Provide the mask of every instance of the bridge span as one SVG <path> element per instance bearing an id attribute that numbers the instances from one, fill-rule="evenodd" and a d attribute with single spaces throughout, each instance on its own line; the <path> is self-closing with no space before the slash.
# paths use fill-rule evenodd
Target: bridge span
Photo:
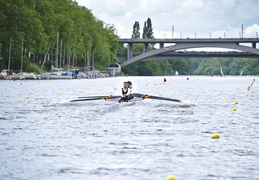
<path id="1" fill-rule="evenodd" d="M 259 38 L 198 38 L 192 39 L 189 38 L 185 39 L 118 39 L 118 43 L 127 43 L 128 45 L 127 61 L 121 64 L 122 67 L 138 62 L 143 61 L 153 60 L 157 59 L 160 55 L 165 56 L 165 54 L 169 52 L 173 52 L 177 50 L 180 50 L 192 48 L 221 48 L 232 49 L 250 53 L 250 54 L 259 55 L 259 50 L 257 47 L 257 43 L 259 43 Z M 143 54 L 133 57 L 133 43 L 140 43 L 144 44 Z M 148 43 L 160 43 L 160 49 L 156 49 L 148 52 Z M 173 45 L 166 47 L 163 46 L 167 43 L 175 45 Z M 251 44 L 251 47 L 244 45 L 245 44 Z M 247 58 L 250 56 L 246 56 Z"/>
<path id="2" fill-rule="evenodd" d="M 166 59 L 185 58 L 195 58 L 214 57 L 222 57 L 235 58 L 239 57 L 244 58 L 259 58 L 259 55 L 246 52 L 229 51 L 227 52 L 207 52 L 203 51 L 203 52 L 196 51 L 186 52 L 182 51 L 179 51 L 175 52 L 168 52 L 152 56 L 152 57 L 143 60 L 141 61 L 158 60 Z M 125 53 L 119 52 L 118 51 L 117 55 L 120 59 L 120 56 L 125 56 Z M 138 55 L 140 55 L 144 53 L 142 52 L 136 52 L 133 54 Z"/>

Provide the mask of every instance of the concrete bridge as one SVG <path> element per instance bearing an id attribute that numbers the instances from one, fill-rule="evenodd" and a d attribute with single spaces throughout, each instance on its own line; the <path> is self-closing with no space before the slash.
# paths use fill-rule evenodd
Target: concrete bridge
<path id="1" fill-rule="evenodd" d="M 257 47 L 257 43 L 259 43 L 259 38 L 217 38 L 219 39 L 211 38 L 207 39 L 205 38 L 201 39 L 199 38 L 192 39 L 189 38 L 185 39 L 118 39 L 118 43 L 127 43 L 128 45 L 127 61 L 123 62 L 120 67 L 124 67 L 141 61 L 156 60 L 161 56 L 165 56 L 165 54 L 171 53 L 177 51 L 175 50 L 180 50 L 192 48 L 221 48 L 232 49 L 241 51 L 249 53 L 249 55 L 244 57 L 255 57 L 250 54 L 259 55 L 259 50 Z M 133 43 L 140 43 L 144 44 L 143 53 L 133 58 Z M 156 49 L 148 52 L 148 43 L 159 43 L 161 49 Z M 175 44 L 167 47 L 163 47 L 165 43 Z M 248 43 L 252 46 L 247 46 Z"/>
<path id="2" fill-rule="evenodd" d="M 184 58 L 194 58 L 213 57 L 222 57 L 235 58 L 239 57 L 244 58 L 259 58 L 259 55 L 246 52 L 229 51 L 225 52 L 217 51 L 212 52 L 198 51 L 176 51 L 178 52 L 172 51 L 174 52 L 168 52 L 152 56 L 143 60 L 140 61 L 143 62 L 141 61 L 160 60 L 165 59 Z M 126 53 L 121 52 L 118 52 L 117 55 L 119 58 L 123 56 L 124 58 L 125 54 Z M 135 55 L 139 55 L 143 54 L 143 52 L 134 52 Z"/>

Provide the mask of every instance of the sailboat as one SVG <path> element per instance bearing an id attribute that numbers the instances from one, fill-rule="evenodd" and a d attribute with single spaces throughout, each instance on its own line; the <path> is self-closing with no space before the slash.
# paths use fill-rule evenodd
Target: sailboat
<path id="1" fill-rule="evenodd" d="M 11 47 L 12 42 L 12 38 L 10 38 L 10 50 L 9 54 L 8 69 L 6 78 L 9 79 L 37 79 L 37 75 L 33 73 L 31 73 L 23 72 L 23 45 L 24 47 L 23 38 L 22 41 L 22 46 L 21 50 L 22 48 L 21 55 L 21 66 L 20 73 L 12 73 L 12 71 L 10 69 L 10 63 L 11 55 L 11 51 L 12 45 Z"/>
<path id="2" fill-rule="evenodd" d="M 223 70 L 221 65 L 220 69 L 221 75 L 222 76 L 224 76 Z"/>
<path id="3" fill-rule="evenodd" d="M 71 79 L 72 77 L 72 72 L 66 72 L 61 68 L 57 68 L 53 66 L 51 66 L 51 72 L 41 73 L 41 78 L 44 79 Z M 59 46 L 58 48 L 59 37 L 59 33 L 57 33 L 57 40 L 56 44 L 57 42 L 56 53 L 56 65 L 58 65 L 58 58 L 59 60 L 58 55 L 59 53 L 58 52 Z M 45 53 L 44 61 L 42 65 L 42 68 L 43 66 L 46 61 L 47 56 L 51 43 L 48 48 L 46 55 Z M 61 64 L 62 58 L 60 55 L 60 66 Z M 61 42 L 61 47 L 62 45 L 62 40 Z"/>
<path id="4" fill-rule="evenodd" d="M 179 74 L 177 70 L 175 72 L 176 77 L 177 76 L 179 75 Z"/>
<path id="5" fill-rule="evenodd" d="M 51 68 L 51 72 L 49 73 L 42 73 L 41 75 L 42 77 L 40 78 L 45 79 L 71 79 L 72 77 L 72 73 L 64 72 L 62 68 L 55 68 L 53 65 Z"/>

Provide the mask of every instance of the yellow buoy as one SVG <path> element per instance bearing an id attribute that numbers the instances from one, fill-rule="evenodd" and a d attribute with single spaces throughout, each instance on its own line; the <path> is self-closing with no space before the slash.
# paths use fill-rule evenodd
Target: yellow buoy
<path id="1" fill-rule="evenodd" d="M 234 104 L 238 104 L 238 102 L 234 102 Z"/>
<path id="2" fill-rule="evenodd" d="M 173 176 L 169 176 L 165 179 L 168 180 L 175 180 L 177 179 Z"/>
<path id="3" fill-rule="evenodd" d="M 81 91 L 81 93 L 84 93 L 84 91 Z"/>
<path id="4" fill-rule="evenodd" d="M 215 134 L 212 135 L 211 138 L 220 138 L 220 135 L 215 133 Z"/>
<path id="5" fill-rule="evenodd" d="M 236 111 L 236 108 L 232 108 L 232 111 Z"/>
<path id="6" fill-rule="evenodd" d="M 59 97 L 61 94 L 58 94 Z"/>
<path id="7" fill-rule="evenodd" d="M 102 91 L 102 89 L 99 90 Z"/>
<path id="8" fill-rule="evenodd" d="M 29 97 L 26 97 L 26 99 L 29 99 Z"/>

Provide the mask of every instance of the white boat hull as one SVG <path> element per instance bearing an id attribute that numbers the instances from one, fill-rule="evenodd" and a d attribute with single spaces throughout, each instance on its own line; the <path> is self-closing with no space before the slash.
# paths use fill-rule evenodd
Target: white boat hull
<path id="1" fill-rule="evenodd" d="M 53 73 L 43 73 L 41 76 L 42 79 L 71 79 L 72 78 L 69 74 L 67 75 L 61 75 Z"/>
<path id="2" fill-rule="evenodd" d="M 142 99 L 138 99 L 134 98 L 134 99 L 122 101 L 119 101 L 119 106 L 123 107 L 124 106 L 129 106 L 134 104 L 138 101 L 144 100 Z"/>
<path id="3" fill-rule="evenodd" d="M 33 73 L 17 73 L 19 74 L 8 75 L 7 74 L 6 79 L 37 79 L 37 75 Z"/>

